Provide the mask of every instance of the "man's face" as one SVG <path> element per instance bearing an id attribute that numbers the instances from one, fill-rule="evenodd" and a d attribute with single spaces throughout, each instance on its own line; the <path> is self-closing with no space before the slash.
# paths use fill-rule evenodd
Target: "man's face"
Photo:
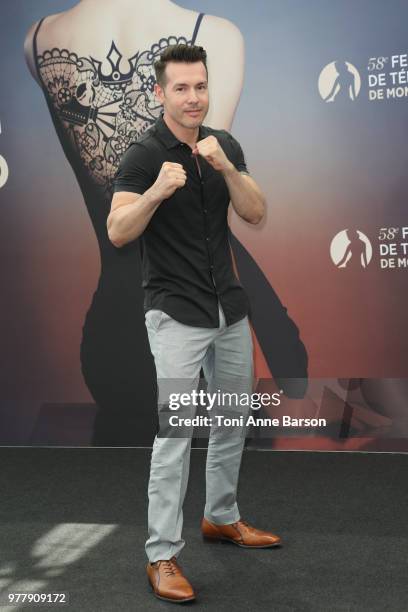
<path id="1" fill-rule="evenodd" d="M 183 62 L 169 62 L 166 67 L 165 75 L 166 77 L 166 83 L 163 89 L 156 83 L 155 90 L 156 94 L 160 102 L 164 108 L 165 114 L 182 127 L 194 129 L 202 123 L 208 111 L 209 103 L 207 76 L 205 67 L 202 62 L 187 63 Z"/>

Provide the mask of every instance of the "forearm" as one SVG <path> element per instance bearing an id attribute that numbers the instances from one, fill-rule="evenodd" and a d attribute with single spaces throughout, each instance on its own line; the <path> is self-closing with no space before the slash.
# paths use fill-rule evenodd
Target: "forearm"
<path id="1" fill-rule="evenodd" d="M 262 220 L 265 209 L 265 199 L 261 191 L 257 186 L 254 181 L 249 182 L 232 164 L 223 174 L 225 180 L 229 191 L 231 203 L 237 214 L 249 223 L 256 224 Z"/>
<path id="2" fill-rule="evenodd" d="M 142 234 L 154 213 L 161 202 L 152 186 L 142 195 L 136 198 L 134 202 L 121 206 L 109 214 L 107 221 L 108 236 L 112 243 L 117 247 L 121 247 L 137 238 Z"/>

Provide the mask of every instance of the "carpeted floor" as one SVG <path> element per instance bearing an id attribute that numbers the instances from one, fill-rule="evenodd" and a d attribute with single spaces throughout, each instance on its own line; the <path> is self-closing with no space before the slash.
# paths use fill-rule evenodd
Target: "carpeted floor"
<path id="1" fill-rule="evenodd" d="M 199 526 L 205 499 L 204 477 L 205 450 L 192 449 L 189 487 L 184 507 L 184 537 L 187 543 L 178 560 L 198 593 L 196 602 L 178 606 L 158 600 L 151 593 L 146 580 L 144 544 L 146 537 L 148 471 L 151 449 L 130 448 L 0 448 L 1 465 L 0 544 L 0 610 L 68 610 L 76 612 L 101 612 L 190 609 L 219 611 L 330 612 L 406 612 L 408 605 L 408 504 L 407 480 L 408 455 L 385 454 L 279 452 L 246 450 L 243 456 L 238 499 L 242 518 L 261 528 L 273 530 L 283 537 L 284 545 L 279 549 L 246 550 L 229 543 L 210 543 L 202 541 Z M 69 593 L 69 605 L 5 607 L 7 592 Z"/>

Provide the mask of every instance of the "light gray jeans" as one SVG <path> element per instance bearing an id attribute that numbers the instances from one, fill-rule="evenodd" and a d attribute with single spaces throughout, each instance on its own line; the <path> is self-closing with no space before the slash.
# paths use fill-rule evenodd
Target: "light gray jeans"
<path id="1" fill-rule="evenodd" d="M 155 362 L 158 385 L 158 411 L 167 404 L 168 411 L 169 389 L 176 384 L 179 391 L 186 393 L 197 390 L 201 366 L 208 385 L 206 393 L 252 394 L 253 380 L 253 347 L 250 329 L 247 317 L 227 327 L 222 307 L 219 302 L 220 324 L 218 328 L 195 327 L 182 324 L 160 310 L 152 309 L 146 313 L 145 320 L 151 349 Z M 160 430 L 153 443 L 148 491 L 148 538 L 145 549 L 150 562 L 177 557 L 186 543 L 182 537 L 183 515 L 182 509 L 188 482 L 190 462 L 191 437 L 162 437 Z M 222 405 L 222 413 L 228 412 L 232 416 L 243 415 L 244 427 L 219 427 L 214 421 L 210 431 L 206 463 L 206 502 L 204 510 L 204 517 L 216 524 L 229 524 L 241 519 L 236 500 L 239 473 L 246 432 L 245 422 L 250 408 L 239 404 Z M 207 414 L 213 417 L 217 409 L 215 405 Z M 191 417 L 195 409 L 191 405 Z"/>

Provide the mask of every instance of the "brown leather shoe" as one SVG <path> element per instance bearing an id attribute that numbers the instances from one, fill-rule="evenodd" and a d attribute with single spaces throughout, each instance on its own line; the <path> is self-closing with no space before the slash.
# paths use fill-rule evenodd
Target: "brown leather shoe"
<path id="1" fill-rule="evenodd" d="M 257 529 L 248 524 L 246 521 L 240 520 L 232 524 L 220 525 L 216 525 L 204 518 L 203 517 L 201 525 L 201 530 L 204 538 L 208 540 L 226 540 L 234 543 L 242 547 L 253 548 L 263 548 L 281 546 L 281 538 L 273 533 Z"/>
<path id="2" fill-rule="evenodd" d="M 189 582 L 183 574 L 181 569 L 176 560 L 174 555 L 170 560 L 160 560 L 153 563 L 148 563 L 146 568 L 149 582 L 157 598 L 176 603 L 181 603 L 186 601 L 195 600 L 195 595 L 194 590 Z"/>

